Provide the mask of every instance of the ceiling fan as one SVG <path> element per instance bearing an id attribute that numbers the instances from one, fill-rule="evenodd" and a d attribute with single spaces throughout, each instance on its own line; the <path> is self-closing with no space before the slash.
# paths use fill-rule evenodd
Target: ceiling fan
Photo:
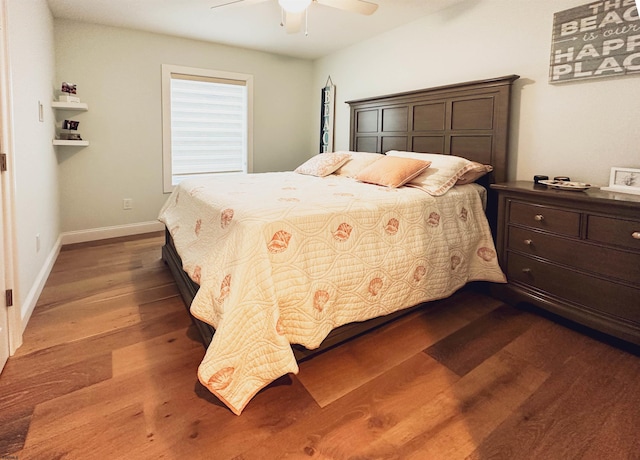
<path id="1" fill-rule="evenodd" d="M 291 34 L 299 32 L 301 29 L 303 18 L 305 23 L 305 36 L 307 33 L 307 9 L 313 3 L 315 3 L 338 9 L 366 15 L 372 15 L 377 9 L 379 5 L 365 0 L 278 0 L 282 13 L 281 26 L 285 27 L 286 31 Z M 270 0 L 228 0 L 220 4 L 210 7 L 213 9 L 233 5 L 237 5 L 241 4 L 248 5 L 264 2 Z"/>

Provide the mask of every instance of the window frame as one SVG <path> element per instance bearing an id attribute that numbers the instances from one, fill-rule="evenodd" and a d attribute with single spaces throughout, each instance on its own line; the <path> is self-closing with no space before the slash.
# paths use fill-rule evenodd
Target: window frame
<path id="1" fill-rule="evenodd" d="M 166 64 L 162 64 L 162 139 L 163 161 L 163 193 L 170 193 L 174 190 L 172 169 L 171 128 L 171 82 L 173 74 L 178 74 L 206 78 L 241 81 L 247 89 L 246 125 L 247 127 L 246 138 L 247 150 L 246 154 L 247 172 L 253 172 L 253 75 L 208 69 Z"/>

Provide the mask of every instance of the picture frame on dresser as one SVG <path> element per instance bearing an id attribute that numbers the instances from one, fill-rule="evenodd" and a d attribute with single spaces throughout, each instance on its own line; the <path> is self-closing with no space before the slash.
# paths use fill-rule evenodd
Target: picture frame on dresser
<path id="1" fill-rule="evenodd" d="M 617 167 L 612 167 L 610 175 L 609 186 L 607 187 L 602 187 L 602 190 L 616 192 L 635 194 L 640 195 L 640 169 Z"/>

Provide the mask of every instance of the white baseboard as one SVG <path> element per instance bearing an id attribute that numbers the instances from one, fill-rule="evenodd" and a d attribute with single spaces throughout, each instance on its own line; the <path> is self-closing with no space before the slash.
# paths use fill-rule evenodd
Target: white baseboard
<path id="1" fill-rule="evenodd" d="M 165 230 L 164 224 L 158 221 L 146 222 L 116 226 L 99 228 L 77 231 L 65 232 L 61 234 L 62 245 L 81 243 L 119 237 L 128 236 L 159 231 Z"/>
<path id="2" fill-rule="evenodd" d="M 35 281 L 21 306 L 21 319 L 22 333 L 24 331 L 55 263 L 62 246 L 70 244 L 134 235 L 159 231 L 164 230 L 164 225 L 158 221 L 147 222 L 79 231 L 65 232 L 60 235 L 46 260 Z"/>
<path id="3" fill-rule="evenodd" d="M 48 278 L 58 257 L 62 244 L 62 238 L 59 237 L 51 250 L 44 263 L 25 299 L 21 306 L 21 318 L 22 334 L 26 328 L 28 322 L 31 316 Z"/>

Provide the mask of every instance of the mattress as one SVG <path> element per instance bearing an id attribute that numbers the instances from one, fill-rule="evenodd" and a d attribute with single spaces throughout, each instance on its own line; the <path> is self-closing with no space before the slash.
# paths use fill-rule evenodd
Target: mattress
<path id="1" fill-rule="evenodd" d="M 384 315 L 427 301 L 445 298 L 470 281 L 506 282 L 498 263 L 495 249 L 483 208 L 485 189 L 475 184 L 456 186 L 443 196 L 433 197 L 418 189 L 405 187 L 395 189 L 362 183 L 340 176 L 315 177 L 288 172 L 279 172 L 190 179 L 182 182 L 169 197 L 158 216 L 171 233 L 185 271 L 200 287 L 189 310 L 195 317 L 214 326 L 216 332 L 198 369 L 198 379 L 236 414 L 240 414 L 246 405 L 259 390 L 284 374 L 299 372 L 290 344 L 300 344 L 310 349 L 316 348 L 332 329 L 344 324 Z"/>

